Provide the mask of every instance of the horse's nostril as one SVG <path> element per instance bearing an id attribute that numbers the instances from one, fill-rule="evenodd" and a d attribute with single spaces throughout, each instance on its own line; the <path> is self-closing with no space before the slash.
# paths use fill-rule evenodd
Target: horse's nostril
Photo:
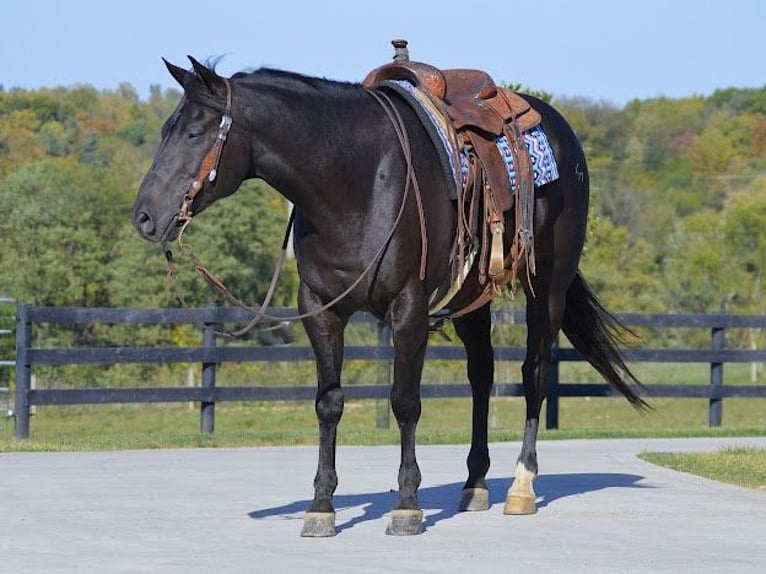
<path id="1" fill-rule="evenodd" d="M 146 211 L 141 211 L 137 214 L 136 221 L 138 227 L 144 234 L 148 236 L 153 235 L 155 230 L 155 226 L 154 222 L 152 218 Z"/>

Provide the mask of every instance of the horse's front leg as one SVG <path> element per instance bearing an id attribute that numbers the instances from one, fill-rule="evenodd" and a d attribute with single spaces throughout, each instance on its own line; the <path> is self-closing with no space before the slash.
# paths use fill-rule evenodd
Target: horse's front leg
<path id="1" fill-rule="evenodd" d="M 408 535 L 419 534 L 422 530 L 423 513 L 419 506 L 417 493 L 421 480 L 421 475 L 416 458 L 416 428 L 421 413 L 420 382 L 427 343 L 428 331 L 427 305 L 425 297 L 412 293 L 419 290 L 415 287 L 412 291 L 403 293 L 392 303 L 389 312 L 394 350 L 394 379 L 391 392 L 391 405 L 400 430 L 401 458 L 398 479 L 399 489 L 398 498 L 394 506 L 386 533 L 393 535 Z"/>
<path id="2" fill-rule="evenodd" d="M 348 320 L 348 316 L 339 316 L 330 309 L 302 320 L 313 349 L 316 360 L 318 384 L 315 405 L 319 428 L 319 452 L 317 472 L 314 481 L 314 498 L 305 515 L 301 537 L 326 537 L 335 535 L 335 515 L 332 498 L 338 482 L 335 463 L 337 427 L 343 413 L 344 401 L 340 380 L 343 357 L 344 330 Z M 302 314 L 321 307 L 321 303 L 309 289 L 302 284 L 299 293 L 299 308 Z"/>
<path id="3" fill-rule="evenodd" d="M 465 511 L 487 510 L 489 506 L 489 494 L 485 478 L 490 466 L 490 459 L 488 447 L 488 417 L 490 396 L 494 381 L 494 353 L 491 341 L 491 322 L 490 303 L 467 315 L 456 318 L 452 321 L 457 333 L 464 345 L 467 356 L 467 371 L 472 393 L 472 430 L 471 447 L 467 458 L 468 478 L 464 486 L 459 509 Z"/>

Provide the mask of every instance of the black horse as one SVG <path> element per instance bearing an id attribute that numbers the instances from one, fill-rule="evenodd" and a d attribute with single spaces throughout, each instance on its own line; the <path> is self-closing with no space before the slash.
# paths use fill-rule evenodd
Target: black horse
<path id="1" fill-rule="evenodd" d="M 303 536 L 335 535 L 333 497 L 336 486 L 336 435 L 344 404 L 341 382 L 345 327 L 352 313 L 363 310 L 374 314 L 391 328 L 395 353 L 391 405 L 400 430 L 401 446 L 398 495 L 386 533 L 415 535 L 421 531 L 422 517 L 416 494 L 422 478 L 416 459 L 416 428 L 421 412 L 419 386 L 429 332 L 429 297 L 450 273 L 457 209 L 449 194 L 436 149 L 412 107 L 396 95 L 389 97 L 393 109 L 385 110 L 374 91 L 355 83 L 344 83 L 267 69 L 225 78 L 192 58 L 191 71 L 166 63 L 171 74 L 184 89 L 183 99 L 162 128 L 162 141 L 133 206 L 132 220 L 139 233 L 150 242 L 166 242 L 177 237 L 183 218 L 202 211 L 213 202 L 234 192 L 245 178 L 261 178 L 296 205 L 294 245 L 300 276 L 298 302 L 316 359 L 318 384 L 315 404 L 319 425 L 319 451 L 314 498 L 304 519 Z M 589 180 L 585 157 L 573 131 L 560 114 L 544 102 L 525 96 L 539 112 L 559 166 L 560 179 L 535 189 L 534 212 L 535 274 L 519 273 L 526 296 L 527 354 L 521 370 L 526 402 L 526 424 L 515 479 L 507 494 L 506 514 L 530 514 L 536 511 L 532 482 L 538 472 L 536 444 L 541 406 L 546 394 L 552 341 L 560 329 L 595 368 L 637 408 L 646 404 L 631 388 L 637 383 L 619 356 L 621 326 L 600 304 L 577 270 L 585 236 L 589 196 Z M 490 304 L 453 320 L 467 353 L 467 369 L 473 396 L 472 442 L 467 459 L 468 475 L 461 504 L 463 511 L 489 508 L 485 477 L 490 465 L 487 430 L 488 406 L 494 375 Z M 457 297 L 464 302 L 473 301 L 483 288 L 472 273 Z M 417 175 L 419 194 L 408 188 L 408 167 Z M 390 119 L 391 110 L 401 117 L 400 125 Z M 401 126 L 406 126 L 406 142 L 401 140 Z"/>

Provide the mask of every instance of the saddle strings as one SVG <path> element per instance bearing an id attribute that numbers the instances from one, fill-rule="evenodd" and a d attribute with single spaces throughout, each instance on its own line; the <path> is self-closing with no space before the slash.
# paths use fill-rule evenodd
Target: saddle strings
<path id="1" fill-rule="evenodd" d="M 383 108 L 392 124 L 399 140 L 400 146 L 404 155 L 407 168 L 406 183 L 403 204 L 406 200 L 410 182 L 412 182 L 417 206 L 420 226 L 421 244 L 421 261 L 419 275 L 420 281 L 425 280 L 427 260 L 427 233 L 421 193 L 412 163 L 411 150 L 409 143 L 409 138 L 404 121 L 388 95 L 383 92 L 378 92 L 371 90 L 367 90 Z"/>

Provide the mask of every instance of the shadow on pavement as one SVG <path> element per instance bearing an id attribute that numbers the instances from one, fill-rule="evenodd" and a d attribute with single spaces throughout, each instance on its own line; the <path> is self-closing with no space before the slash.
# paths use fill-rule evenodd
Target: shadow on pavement
<path id="1" fill-rule="evenodd" d="M 538 510 L 543 510 L 556 501 L 571 496 L 584 494 L 610 488 L 646 488 L 637 483 L 645 477 L 631 474 L 605 473 L 566 473 L 550 475 L 540 475 L 535 482 Z M 391 509 L 396 499 L 396 491 L 357 494 L 335 494 L 334 501 L 338 533 L 351 528 L 360 523 L 383 518 Z M 453 517 L 460 512 L 457 507 L 460 498 L 463 482 L 456 482 L 442 485 L 423 487 L 419 490 L 419 500 L 425 516 L 423 525 L 425 531 L 439 522 Z M 252 511 L 247 514 L 254 519 L 264 519 L 278 517 L 300 519 L 312 501 L 304 499 L 279 506 Z M 503 504 L 511 480 L 502 478 L 487 479 L 487 485 L 490 491 L 490 505 Z M 362 513 L 344 522 L 341 514 L 343 509 L 361 507 Z"/>

